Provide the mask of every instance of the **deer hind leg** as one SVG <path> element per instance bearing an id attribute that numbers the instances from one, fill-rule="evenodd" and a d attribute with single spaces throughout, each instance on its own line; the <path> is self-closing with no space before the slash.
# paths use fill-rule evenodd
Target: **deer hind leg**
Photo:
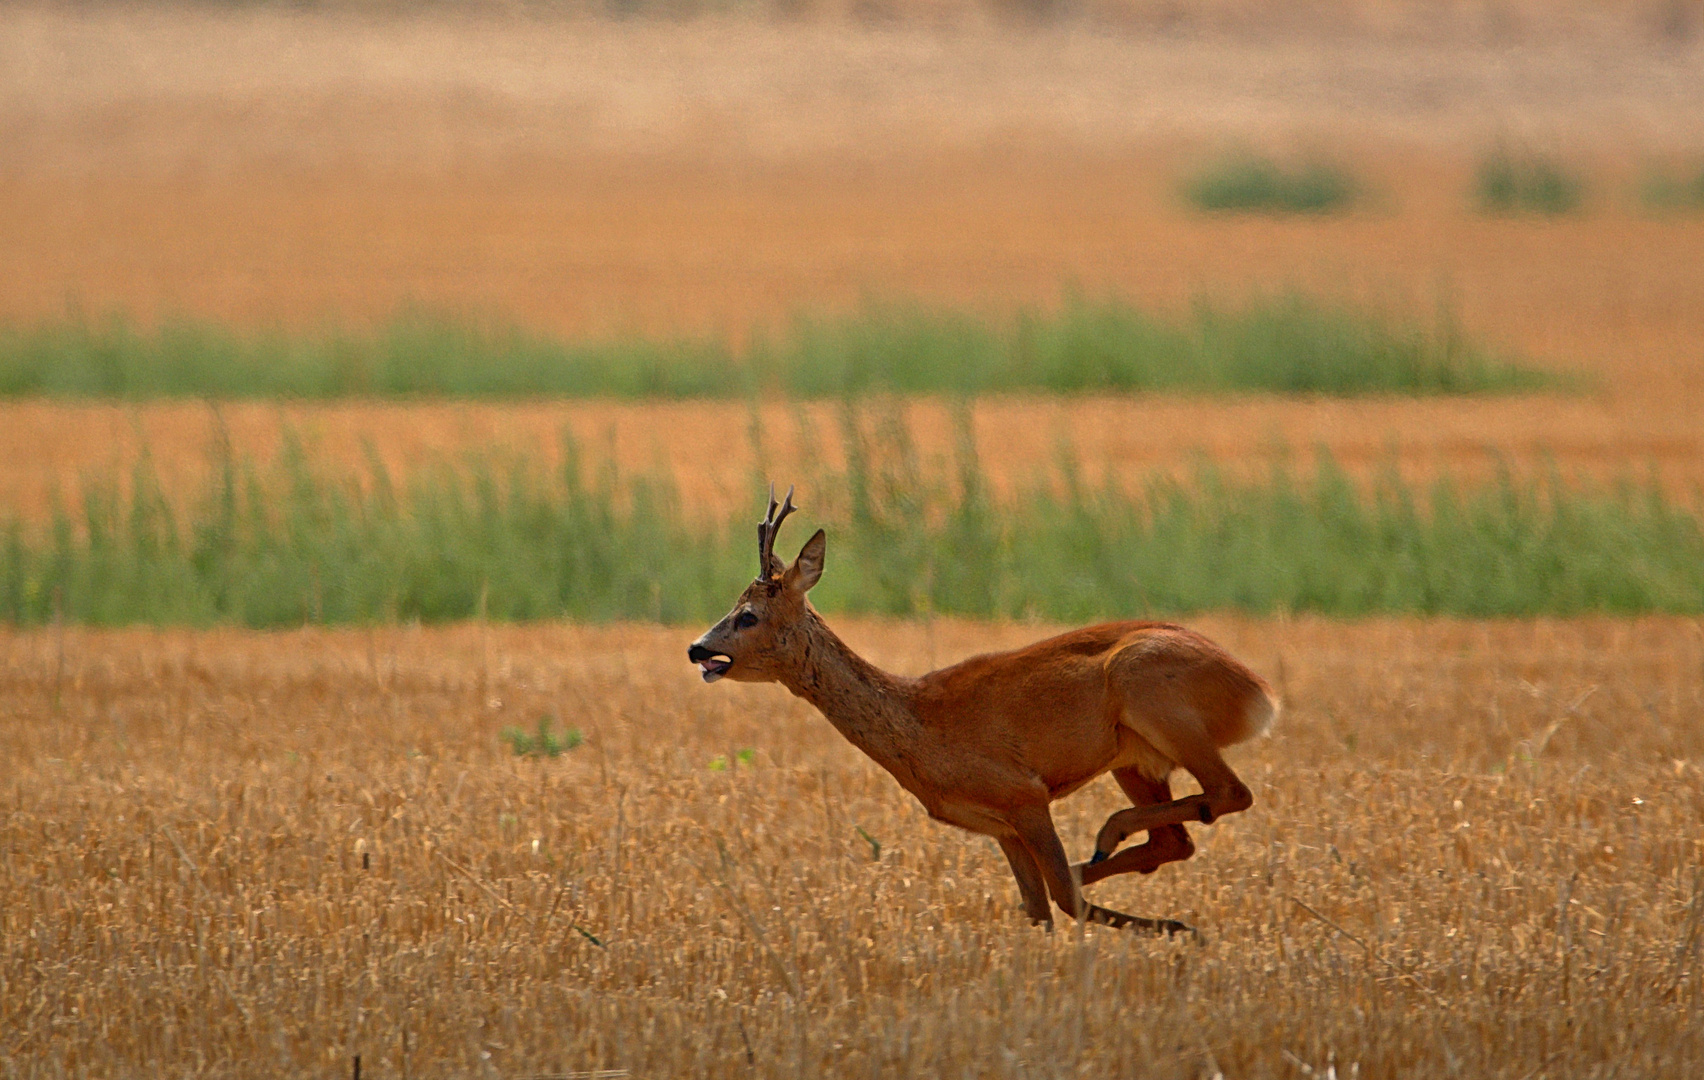
<path id="1" fill-rule="evenodd" d="M 1154 934 L 1194 933 L 1194 928 L 1175 920 L 1137 917 L 1089 903 L 1082 897 L 1081 889 L 1054 827 L 1046 804 L 1021 810 L 1012 823 L 1023 847 L 1037 866 L 1054 901 L 1069 917 L 1119 928 L 1127 927 Z"/>
<path id="2" fill-rule="evenodd" d="M 1151 830 L 1145 843 L 1119 851 L 1109 857 L 1097 857 L 1096 861 L 1078 864 L 1072 868 L 1084 886 L 1114 876 L 1129 873 L 1150 874 L 1166 863 L 1189 859 L 1196 850 L 1183 823 L 1159 826 Z M 1154 780 L 1144 776 L 1135 766 L 1112 770 L 1113 777 L 1134 804 L 1132 810 L 1171 802 L 1171 789 L 1167 779 Z M 1112 825 L 1117 815 L 1106 824 Z"/>

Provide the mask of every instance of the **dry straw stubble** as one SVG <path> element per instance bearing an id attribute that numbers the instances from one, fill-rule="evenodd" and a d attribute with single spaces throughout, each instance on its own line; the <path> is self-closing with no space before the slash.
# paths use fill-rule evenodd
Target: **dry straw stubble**
<path id="1" fill-rule="evenodd" d="M 1590 1076 L 1618 1062 L 1628 1075 L 1692 1075 L 1704 1062 L 1700 819 L 1704 821 L 1704 636 L 1685 619 L 1500 623 L 1205 620 L 1204 625 L 1280 685 L 1291 705 L 1274 738 L 1236 752 L 1259 800 L 1251 812 L 1195 832 L 1201 853 L 1190 863 L 1097 886 L 1096 897 L 1126 909 L 1185 918 L 1207 931 L 1203 947 L 1065 925 L 1051 935 L 1026 926 L 994 846 L 935 824 L 807 708 L 774 687 L 703 687 L 683 659 L 687 628 L 456 627 L 284 633 L 48 630 L 0 637 L 0 752 L 11 765 L 0 822 L 0 1060 L 9 1076 L 338 1073 L 360 1053 L 366 1076 L 518 1075 L 618 1068 L 637 1076 L 959 1075 L 1284 1076 L 1336 1066 L 1338 1075 Z M 1038 635 L 1040 626 L 863 623 L 845 627 L 851 642 L 902 671 Z M 555 758 L 516 758 L 498 734 L 543 716 L 585 732 L 586 744 Z M 1077 856 L 1118 798 L 1105 782 L 1059 807 L 1060 830 Z"/>

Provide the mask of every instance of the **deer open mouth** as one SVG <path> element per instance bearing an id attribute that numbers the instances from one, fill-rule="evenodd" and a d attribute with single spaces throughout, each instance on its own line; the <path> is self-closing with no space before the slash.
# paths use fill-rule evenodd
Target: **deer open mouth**
<path id="1" fill-rule="evenodd" d="M 720 654 L 699 661 L 703 682 L 710 683 L 722 678 L 732 666 L 733 660 L 724 654 Z"/>

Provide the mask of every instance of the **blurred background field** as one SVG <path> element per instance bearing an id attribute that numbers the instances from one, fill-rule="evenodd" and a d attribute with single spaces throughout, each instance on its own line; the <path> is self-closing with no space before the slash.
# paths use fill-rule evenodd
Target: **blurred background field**
<path id="1" fill-rule="evenodd" d="M 1195 0 L 335 3 L 9 4 L 0 26 L 0 705 L 0 1076 L 347 1074 L 357 1053 L 367 1075 L 795 1075 L 1684 1077 L 1699 1072 L 1704 551 L 1704 9 L 1694 0 Z M 799 481 L 804 514 L 832 531 L 821 601 L 871 659 L 907 673 L 1100 616 L 1184 612 L 1275 683 L 1288 705 L 1274 738 L 1233 752 L 1257 805 L 1195 835 L 1195 860 L 1100 887 L 1107 902 L 1203 925 L 1205 949 L 1072 928 L 1026 934 L 1005 869 L 986 844 L 934 825 L 810 710 L 777 689 L 700 685 L 683 648 L 749 574 L 752 504 L 765 480 Z M 1073 855 L 1116 798 L 1102 783 L 1058 808 Z"/>
<path id="2" fill-rule="evenodd" d="M 895 8 L 878 19 L 828 7 L 781 19 L 762 9 L 623 19 L 542 7 L 335 5 L 314 12 L 263 5 L 21 7 L 0 31 L 0 125 L 11 149 L 0 164 L 0 318 L 9 347 L 44 326 L 201 327 L 203 338 L 312 344 L 379 334 L 412 311 L 460 327 L 515 327 L 532 342 L 691 342 L 678 368 L 719 394 L 731 382 L 703 369 L 806 320 L 831 326 L 876 308 L 947 312 L 971 327 L 1007 327 L 1021 310 L 1054 319 L 1077 296 L 1123 304 L 1160 324 L 1188 326 L 1195 304 L 1227 311 L 1280 295 L 1431 333 L 1441 315 L 1472 350 L 1577 379 L 1566 393 L 1493 401 L 1336 404 L 1240 394 L 1226 404 L 1148 395 L 1062 401 L 1022 394 L 976 405 L 981 456 L 996 488 L 1049 466 L 1066 430 L 1089 472 L 1184 471 L 1200 453 L 1230 465 L 1266 461 L 1265 446 L 1328 447 L 1347 469 L 1394 455 L 1414 477 L 1444 462 L 1484 473 L 1498 459 L 1583 465 L 1599 477 L 1653 469 L 1682 495 L 1704 462 L 1704 218 L 1685 210 L 1691 174 L 1704 164 L 1704 54 L 1686 5 L 1299 6 L 1290 29 L 1215 22 L 1230 6 L 1178 8 L 1166 32 L 1089 7 L 1058 9 L 1041 21 L 997 8 Z M 598 403 L 471 404 L 455 398 L 416 405 L 222 406 L 239 451 L 268 458 L 284 419 L 339 461 L 368 441 L 393 470 L 445 453 L 513 444 L 549 467 L 563 427 L 571 428 L 591 462 L 613 446 L 626 469 L 668 464 L 685 500 L 724 508 L 749 496 L 748 406 Z M 74 502 L 85 474 L 122 477 L 145 442 L 166 487 L 198 487 L 210 436 L 203 409 L 145 401 L 157 383 L 96 378 L 81 393 L 121 393 L 133 407 L 0 401 L 0 490 L 11 513 L 37 521 L 55 488 Z M 1331 160 L 1367 194 L 1331 213 L 1202 212 L 1184 194 L 1189 178 L 1238 153 L 1285 163 Z M 1584 185 L 1579 206 L 1562 215 L 1485 214 L 1476 171 L 1498 149 L 1560 163 Z M 763 407 L 778 470 L 793 468 L 790 415 L 769 396 Z M 216 390 L 244 380 L 216 355 L 200 385 Z M 945 425 L 924 422 L 919 445 L 949 446 Z"/>

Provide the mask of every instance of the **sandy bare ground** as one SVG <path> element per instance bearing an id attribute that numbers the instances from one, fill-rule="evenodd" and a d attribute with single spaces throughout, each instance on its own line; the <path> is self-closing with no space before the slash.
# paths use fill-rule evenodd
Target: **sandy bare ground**
<path id="1" fill-rule="evenodd" d="M 1464 1075 L 1495 1078 L 1695 1075 L 1704 1064 L 1699 953 L 1704 851 L 1704 639 L 1690 620 L 1279 622 L 1211 619 L 1201 625 L 1278 684 L 1291 704 L 1271 738 L 1230 751 L 1257 798 L 1252 810 L 1192 831 L 1199 853 L 1189 862 L 1093 886 L 1097 902 L 1200 925 L 1205 946 L 1066 927 L 1050 935 L 1025 925 L 1011 878 L 993 843 L 937 824 L 805 705 L 776 687 L 703 686 L 683 655 L 694 628 L 466 627 L 329 632 L 0 632 L 0 755 L 8 764 L 0 837 L 0 1030 L 8 1057 L 45 1073 L 348 1074 L 358 1053 L 366 1075 L 571 1075 L 602 1067 L 640 1076 L 770 1077 L 899 1075 L 1288 1076 L 1334 1064 L 1337 1076 Z M 844 624 L 852 645 L 903 672 L 1042 635 L 1044 626 Z M 1056 806 L 1056 821 L 1074 858 L 1120 799 L 1105 779 Z M 498 735 L 540 718 L 585 735 L 582 747 L 543 762 L 513 757 Z"/>

